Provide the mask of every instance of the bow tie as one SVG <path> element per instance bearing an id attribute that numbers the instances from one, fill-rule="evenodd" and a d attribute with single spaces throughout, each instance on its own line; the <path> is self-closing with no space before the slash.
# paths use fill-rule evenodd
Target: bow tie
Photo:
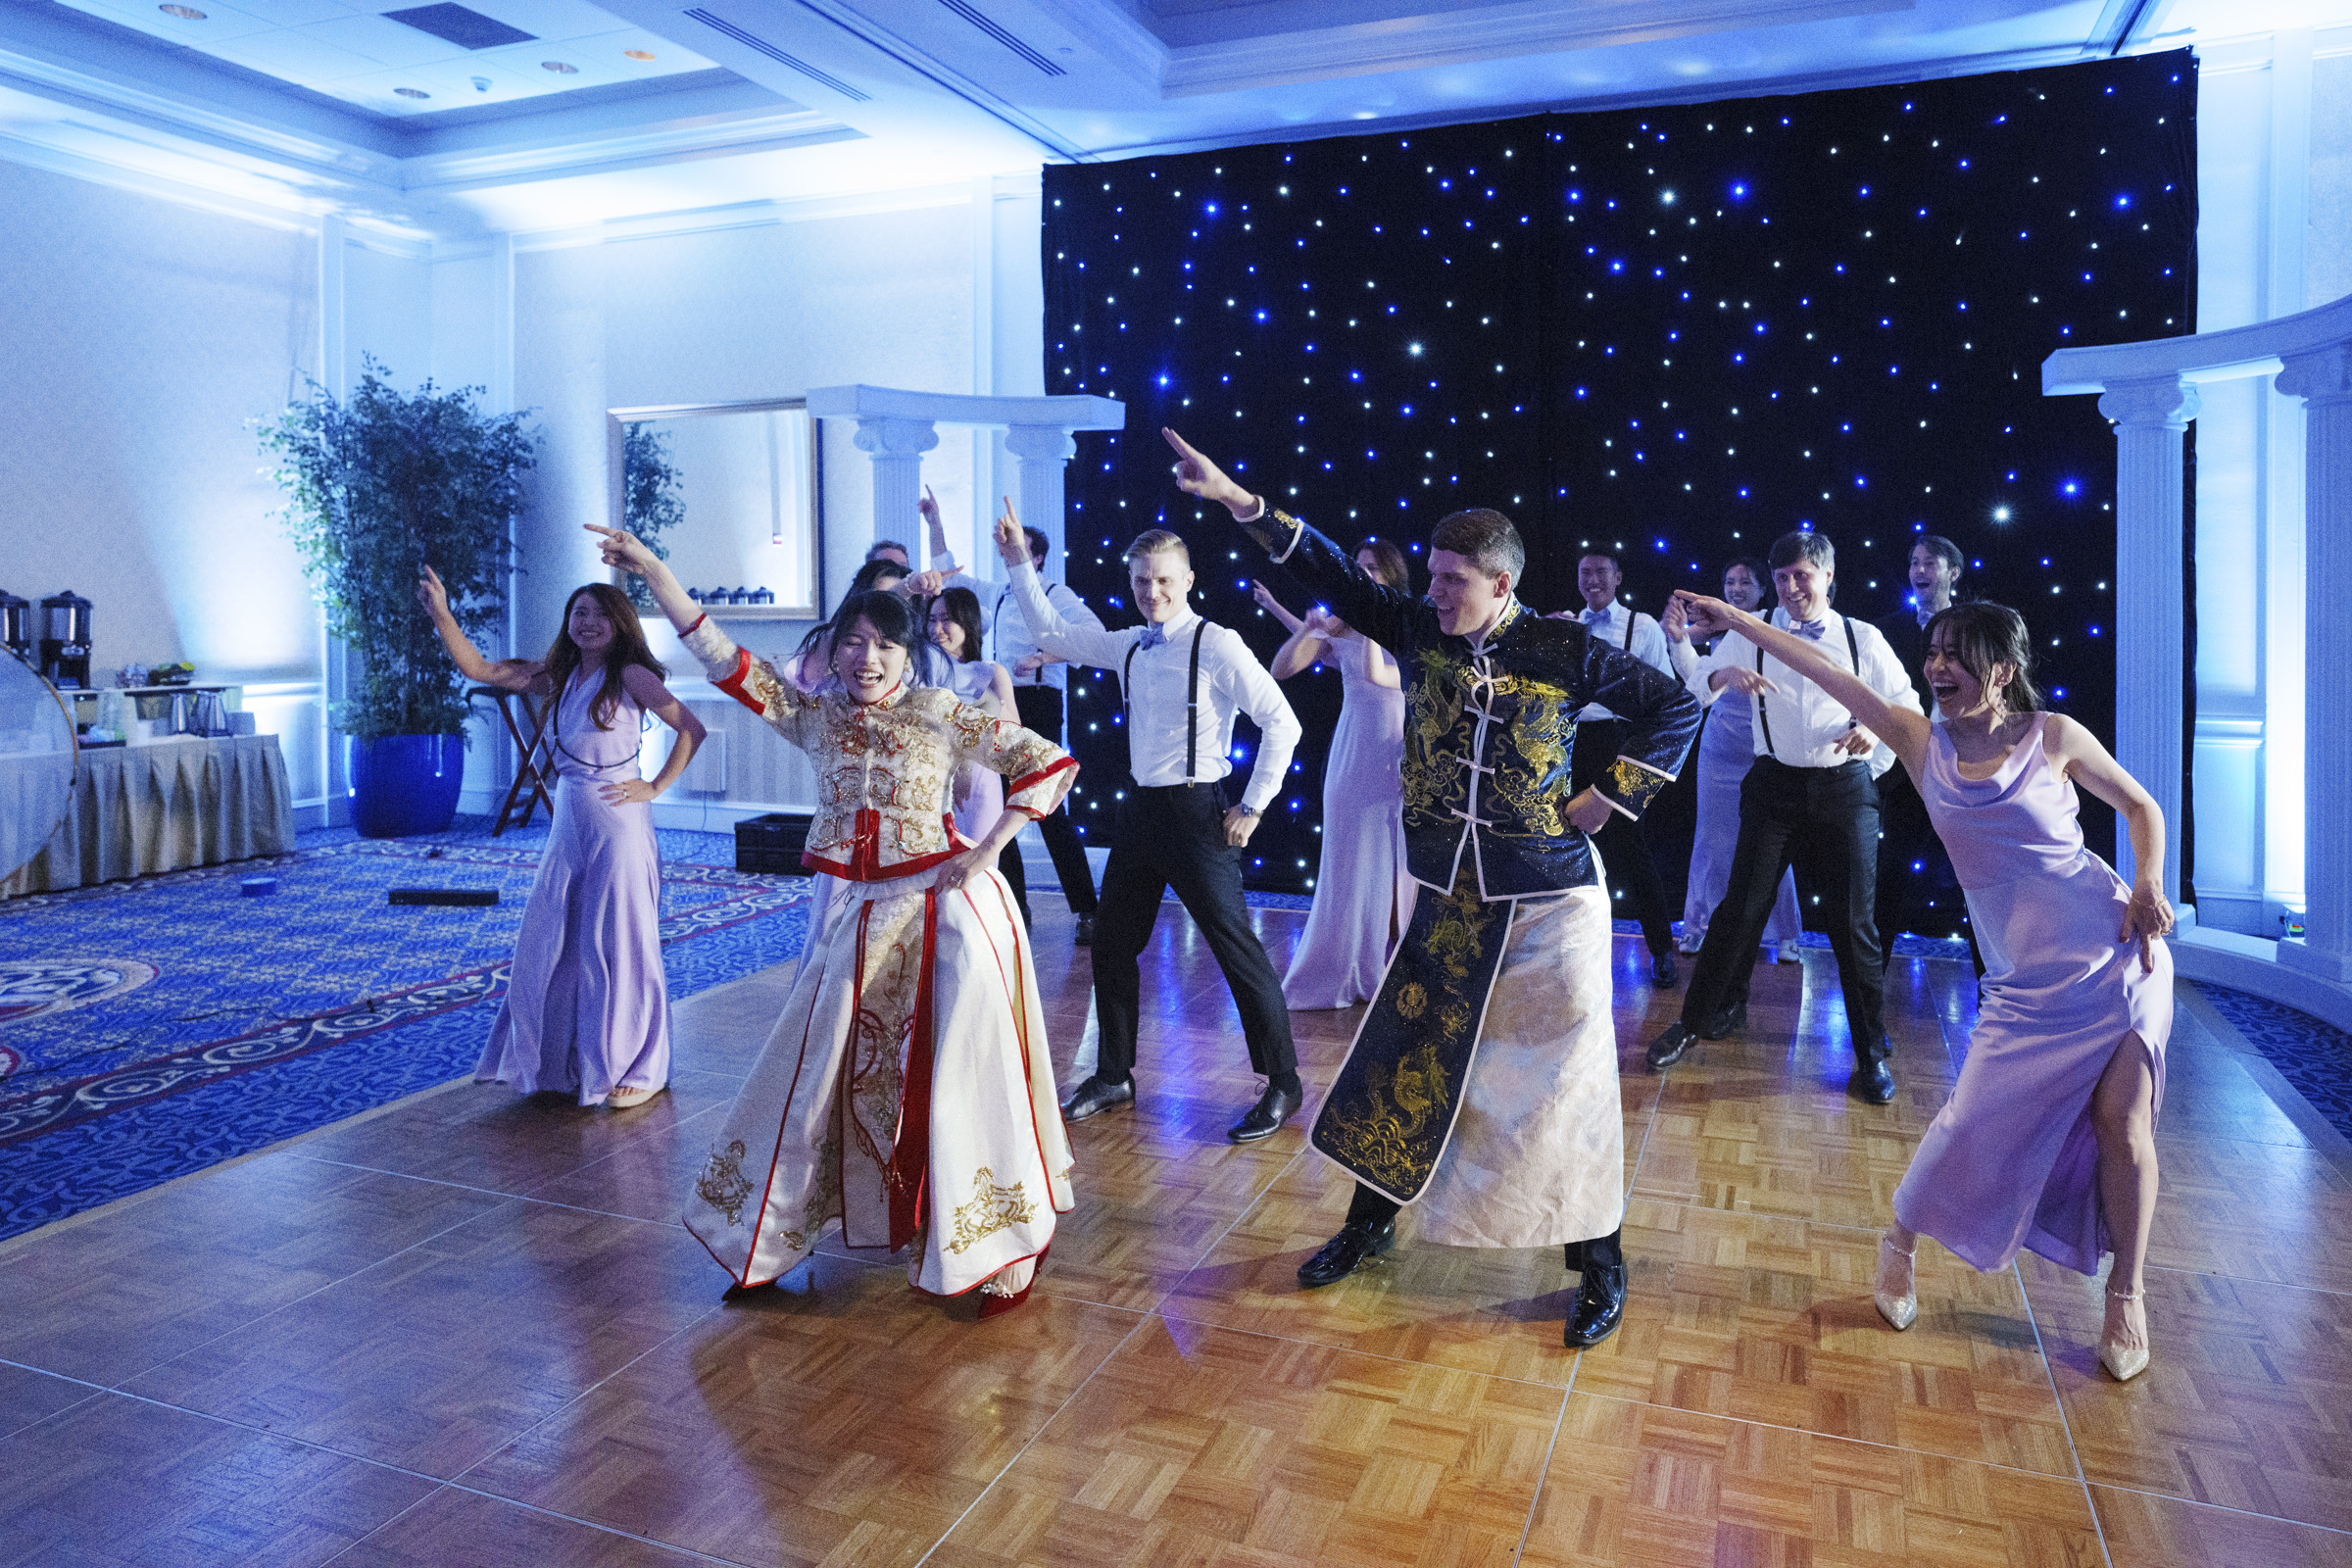
<path id="1" fill-rule="evenodd" d="M 1166 638 L 1162 625 L 1155 622 L 1149 622 L 1143 629 L 1136 646 L 1140 650 L 1148 650 L 1164 642 Z"/>
<path id="2" fill-rule="evenodd" d="M 1820 640 L 1826 632 L 1826 618 L 1792 623 L 1788 629 L 1793 634 L 1808 640 Z"/>
<path id="3" fill-rule="evenodd" d="M 1588 609 L 1583 615 L 1583 620 L 1588 626 L 1602 623 L 1609 619 L 1609 612 L 1604 609 Z"/>

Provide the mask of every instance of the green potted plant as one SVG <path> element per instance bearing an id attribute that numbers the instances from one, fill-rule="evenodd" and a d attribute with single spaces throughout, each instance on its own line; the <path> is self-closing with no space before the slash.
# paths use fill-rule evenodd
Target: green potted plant
<path id="1" fill-rule="evenodd" d="M 298 548 L 330 630 L 351 652 L 345 699 L 333 705 L 330 722 L 344 736 L 353 823 L 365 837 L 391 837 L 445 829 L 455 813 L 462 779 L 467 711 L 465 681 L 446 656 L 415 594 L 420 565 L 430 563 L 442 577 L 461 624 L 474 638 L 498 644 L 511 569 L 510 522 L 522 504 L 524 476 L 535 465 L 535 439 L 520 414 L 485 415 L 474 402 L 480 388 L 437 389 L 429 379 L 405 396 L 387 381 L 385 368 L 368 358 L 359 386 L 346 401 L 314 382 L 310 399 L 259 424 L 260 443 L 288 501 L 279 518 Z"/>
<path id="2" fill-rule="evenodd" d="M 670 552 L 660 536 L 684 517 L 684 506 L 679 490 L 679 476 L 668 448 L 668 433 L 642 419 L 622 426 L 623 479 L 623 527 L 647 544 L 658 559 L 668 560 Z M 629 575 L 624 583 L 631 602 L 642 612 L 656 608 L 643 578 Z"/>

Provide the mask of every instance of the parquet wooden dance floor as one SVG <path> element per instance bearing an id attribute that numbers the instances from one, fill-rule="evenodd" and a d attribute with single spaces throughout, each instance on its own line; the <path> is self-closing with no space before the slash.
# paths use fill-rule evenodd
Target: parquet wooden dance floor
<path id="1" fill-rule="evenodd" d="M 1300 1293 L 1293 1272 L 1345 1214 L 1348 1183 L 1305 1148 L 1304 1118 L 1262 1146 L 1233 1148 L 1222 1130 L 1254 1097 L 1230 1001 L 1191 924 L 1170 905 L 1147 959 L 1142 1105 L 1075 1128 L 1077 1197 L 1030 1305 L 987 1324 L 908 1293 L 902 1268 L 826 1251 L 777 1289 L 722 1303 L 723 1277 L 676 1221 L 707 1137 L 778 1008 L 790 974 L 774 970 L 681 1004 L 674 1094 L 627 1114 L 455 1085 L 0 1248 L 0 1564 L 1019 1564 L 2259 1565 L 2352 1564 L 2352 1151 L 2186 986 L 2159 1134 L 2165 1179 L 2149 1280 L 2155 1363 L 2120 1387 L 2095 1366 L 2101 1285 L 2038 1262 L 1983 1276 L 1924 1243 L 1917 1327 L 1898 1337 L 1877 1319 L 1868 1283 L 1890 1190 L 1948 1087 L 1974 996 L 1965 965 L 1898 958 L 1889 985 L 1900 1097 L 1875 1108 L 1842 1094 L 1849 1056 L 1829 955 L 1759 972 L 1753 1028 L 1651 1078 L 1639 1053 L 1676 1002 L 1649 994 L 1638 942 L 1618 939 L 1631 1286 L 1623 1331 L 1580 1358 L 1560 1344 L 1572 1295 L 1556 1250 L 1493 1253 L 1416 1244 L 1330 1290 Z M 1089 1024 L 1088 965 L 1056 899 L 1039 897 L 1039 960 L 1057 1063 L 1066 1068 Z M 1353 1012 L 1295 1014 L 1312 1112 L 1353 1031 Z M 1257 912 L 1279 968 L 1302 917 Z"/>

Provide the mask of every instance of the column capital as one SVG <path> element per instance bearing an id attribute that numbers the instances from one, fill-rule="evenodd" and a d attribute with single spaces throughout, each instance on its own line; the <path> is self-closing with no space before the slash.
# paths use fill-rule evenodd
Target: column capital
<path id="1" fill-rule="evenodd" d="M 1076 445 L 1069 428 L 1053 425 L 1016 425 L 1006 427 L 1005 448 L 1024 461 L 1047 461 L 1067 462 L 1076 455 Z"/>
<path id="2" fill-rule="evenodd" d="M 935 448 L 940 438 L 931 420 L 882 416 L 858 418 L 853 445 L 876 458 L 914 458 Z"/>
<path id="3" fill-rule="evenodd" d="M 2287 357 L 2274 383 L 2278 392 L 2304 399 L 2307 405 L 2352 403 L 2352 343 L 2336 343 L 2312 352 Z"/>
<path id="4" fill-rule="evenodd" d="M 2121 426 L 2181 430 L 2198 416 L 2202 406 L 2198 388 L 2174 375 L 2112 382 L 2098 401 L 2100 414 Z"/>

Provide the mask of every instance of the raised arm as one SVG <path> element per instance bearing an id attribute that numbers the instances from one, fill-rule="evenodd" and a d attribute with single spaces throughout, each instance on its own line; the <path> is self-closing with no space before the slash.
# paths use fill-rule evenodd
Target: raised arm
<path id="1" fill-rule="evenodd" d="M 1065 619 L 1053 604 L 1038 577 L 1029 554 L 1026 538 L 1008 497 L 994 532 L 999 551 L 1005 564 L 1012 592 L 1035 641 L 1046 652 L 1060 660 L 1101 668 L 1116 668 L 1132 641 L 1129 634 L 1106 632 L 1097 620 L 1090 628 Z"/>
<path id="2" fill-rule="evenodd" d="M 1844 670 L 1826 656 L 1819 645 L 1773 626 L 1763 618 L 1713 598 L 1678 590 L 1677 597 L 1685 601 L 1692 625 L 1705 629 L 1735 631 L 1843 705 L 1859 723 L 1888 744 L 1915 779 L 1921 775 L 1932 731 L 1925 714 L 1888 700 L 1856 673 Z"/>
<path id="3" fill-rule="evenodd" d="M 1370 577 L 1347 551 L 1313 528 L 1279 512 L 1238 484 L 1170 428 L 1161 433 L 1179 458 L 1174 469 L 1178 487 L 1196 498 L 1224 506 L 1235 520 L 1278 564 L 1284 564 L 1351 628 L 1396 653 L 1404 649 L 1418 601 Z"/>
<path id="4" fill-rule="evenodd" d="M 1292 614 L 1264 583 L 1253 579 L 1251 583 L 1252 597 L 1259 606 L 1278 620 L 1288 632 L 1295 635 L 1301 629 L 1302 623 L 1301 617 Z"/>
<path id="5" fill-rule="evenodd" d="M 548 692 L 544 665 L 536 661 L 523 660 L 486 661 L 460 626 L 448 603 L 447 591 L 431 565 L 421 565 L 417 593 L 442 642 L 463 674 L 476 683 L 515 692 Z"/>
<path id="6" fill-rule="evenodd" d="M 1275 680 L 1286 680 L 1310 667 L 1326 656 L 1330 646 L 1325 625 L 1319 613 L 1312 611 L 1304 620 L 1289 617 L 1293 629 L 1291 636 L 1278 650 L 1268 667 Z"/>
<path id="7" fill-rule="evenodd" d="M 584 529 L 600 536 L 599 551 L 604 564 L 642 578 L 672 627 L 683 634 L 704 617 L 703 608 L 690 598 L 669 568 L 642 540 L 624 530 L 593 524 L 583 524 Z"/>

